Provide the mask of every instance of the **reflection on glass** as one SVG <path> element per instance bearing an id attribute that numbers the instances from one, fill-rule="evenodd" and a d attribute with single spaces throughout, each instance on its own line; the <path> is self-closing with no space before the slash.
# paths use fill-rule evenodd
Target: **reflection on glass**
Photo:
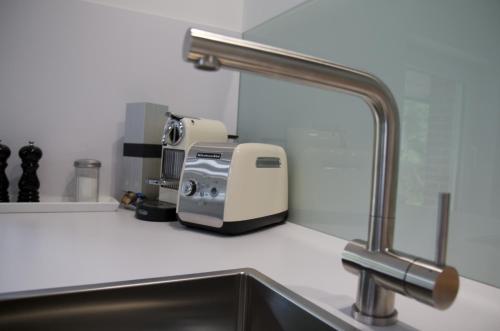
<path id="1" fill-rule="evenodd" d="M 429 118 L 430 108 L 428 103 L 416 101 L 417 100 L 405 99 L 401 118 L 402 130 L 400 156 L 400 164 L 401 170 L 399 184 L 400 196 L 403 202 L 409 205 L 422 206 L 424 202 L 425 176 L 425 169 L 428 138 Z"/>
<path id="2" fill-rule="evenodd" d="M 438 192 L 447 191 L 452 193 L 452 210 L 450 227 L 449 260 L 464 275 L 500 287 L 500 264 L 490 262 L 500 260 L 500 82 L 500 45 L 497 41 L 500 28 L 500 2 L 481 0 L 473 2 L 463 0 L 449 1 L 411 0 L 396 4 L 389 0 L 355 0 L 351 1 L 313 0 L 244 33 L 245 38 L 325 58 L 372 72 L 383 80 L 395 95 L 400 110 L 401 128 L 400 170 L 395 243 L 396 248 L 433 259 Z M 372 120 L 366 105 L 356 98 L 242 73 L 241 80 L 238 131 L 241 140 L 280 144 L 287 150 L 289 161 L 290 220 L 315 229 L 347 239 L 366 238 L 372 158 Z"/>

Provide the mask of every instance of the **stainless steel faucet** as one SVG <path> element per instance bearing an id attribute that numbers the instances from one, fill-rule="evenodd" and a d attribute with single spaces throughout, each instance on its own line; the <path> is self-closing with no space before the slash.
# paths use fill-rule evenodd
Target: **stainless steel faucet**
<path id="1" fill-rule="evenodd" d="M 356 319 L 367 324 L 380 325 L 389 325 L 397 322 L 397 312 L 394 307 L 395 292 L 409 296 L 440 309 L 448 308 L 455 299 L 460 284 L 457 270 L 444 264 L 445 260 L 449 195 L 443 195 L 441 224 L 439 258 L 436 262 L 427 261 L 410 255 L 394 251 L 393 244 L 397 189 L 399 154 L 399 118 L 397 105 L 391 92 L 381 80 L 371 74 L 340 65 L 321 59 L 270 46 L 195 29 L 189 29 L 185 36 L 183 55 L 186 61 L 193 62 L 197 68 L 205 70 L 216 70 L 222 67 L 255 73 L 267 76 L 332 90 L 342 91 L 362 97 L 371 109 L 374 120 L 374 142 L 371 199 L 368 234 L 368 241 L 354 240 L 347 245 L 343 254 L 344 265 L 348 270 L 359 274 L 358 295 L 352 311 Z"/>

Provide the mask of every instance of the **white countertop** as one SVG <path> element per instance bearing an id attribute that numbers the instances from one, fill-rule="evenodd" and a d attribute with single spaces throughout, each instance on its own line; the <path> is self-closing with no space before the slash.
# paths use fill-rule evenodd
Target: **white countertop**
<path id="1" fill-rule="evenodd" d="M 368 328 L 352 320 L 347 312 L 353 302 L 356 291 L 357 278 L 343 269 L 341 265 L 341 254 L 346 241 L 292 223 L 288 223 L 242 236 L 229 237 L 186 228 L 177 223 L 155 223 L 136 220 L 131 211 L 119 210 L 119 212 L 0 214 L 0 293 L 37 289 L 176 275 L 246 267 L 254 268 L 327 310 L 361 328 Z M 386 330 L 491 330 L 500 328 L 500 289 L 462 278 L 461 287 L 454 305 L 443 313 L 415 301 L 398 295 L 396 301 L 400 323 Z"/>

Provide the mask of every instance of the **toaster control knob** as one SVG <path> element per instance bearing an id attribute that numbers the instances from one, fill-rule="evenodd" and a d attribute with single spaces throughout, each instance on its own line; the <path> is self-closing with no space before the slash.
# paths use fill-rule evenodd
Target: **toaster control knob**
<path id="1" fill-rule="evenodd" d="M 184 182 L 181 189 L 184 196 L 193 196 L 196 191 L 196 185 L 195 181 L 191 180 L 186 180 L 188 181 Z"/>

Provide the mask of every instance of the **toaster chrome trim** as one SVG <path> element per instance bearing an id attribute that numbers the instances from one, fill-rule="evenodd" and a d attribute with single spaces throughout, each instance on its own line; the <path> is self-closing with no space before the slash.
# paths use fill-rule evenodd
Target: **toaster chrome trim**
<path id="1" fill-rule="evenodd" d="M 195 224 L 207 226 L 215 228 L 220 228 L 223 226 L 224 222 L 220 219 L 218 218 L 205 215 L 196 214 L 196 213 L 183 212 L 179 212 L 178 215 L 181 220 L 188 219 L 190 220 L 190 223 L 195 223 Z"/>
<path id="2" fill-rule="evenodd" d="M 185 183 L 191 181 L 197 185 L 194 194 L 186 195 L 179 193 L 178 215 L 182 219 L 188 216 L 192 223 L 210 226 L 218 228 L 222 226 L 224 215 L 224 210 L 227 182 L 234 149 L 237 144 L 223 143 L 213 143 L 209 144 L 197 143 L 191 147 L 185 160 L 181 186 Z"/>

